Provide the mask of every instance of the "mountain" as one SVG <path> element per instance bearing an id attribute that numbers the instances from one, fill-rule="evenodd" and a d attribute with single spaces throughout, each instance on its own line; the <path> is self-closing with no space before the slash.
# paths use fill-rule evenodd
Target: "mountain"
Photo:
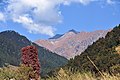
<path id="1" fill-rule="evenodd" d="M 67 33 L 72 32 L 76 34 L 78 33 L 76 30 L 72 29 L 68 31 L 69 32 Z"/>
<path id="2" fill-rule="evenodd" d="M 77 55 L 81 54 L 81 52 L 82 52 L 90 45 L 97 40 L 102 37 L 106 37 L 105 36 L 109 30 L 101 30 L 90 32 L 78 32 L 72 29 L 73 30 L 70 30 L 61 36 L 59 37 L 46 40 L 39 40 L 35 41 L 35 43 L 48 49 L 53 52 L 57 53 L 59 55 L 66 57 L 68 59 L 69 59 Z"/>
<path id="3" fill-rule="evenodd" d="M 113 75 L 114 74 L 118 72 L 119 74 L 120 72 L 120 25 L 118 26 L 116 26 L 112 31 L 108 32 L 106 36 L 104 37 L 106 38 L 101 38 L 92 44 L 93 45 L 88 46 L 88 48 L 83 52 L 79 55 L 74 57 L 74 58 L 69 60 L 67 66 L 73 69 L 78 71 L 79 69 L 79 71 L 86 70 L 84 71 L 98 72 L 91 62 L 90 59 L 92 60 L 99 70 L 103 72 L 103 71 L 111 73 L 111 71 Z"/>
<path id="4" fill-rule="evenodd" d="M 63 36 L 65 34 L 56 34 L 56 35 L 50 38 L 48 38 L 52 40 L 53 39 L 57 39 Z M 73 29 L 70 30 L 66 33 L 73 33 L 77 34 L 78 32 Z"/>
<path id="5" fill-rule="evenodd" d="M 40 64 L 41 64 L 41 74 L 45 74 L 53 69 L 57 68 L 66 64 L 68 60 L 65 58 L 56 54 L 57 53 L 52 53 L 52 52 L 42 47 L 41 47 L 34 43 L 30 41 L 24 36 L 23 36 L 18 33 L 14 31 L 12 31 L 8 30 L 10 31 L 5 31 L 0 33 L 0 67 L 1 67 L 6 63 L 8 63 L 12 65 L 18 66 L 20 64 L 21 52 L 20 53 L 21 48 L 32 44 L 33 45 L 37 47 L 38 48 Z"/>
<path id="6" fill-rule="evenodd" d="M 61 34 L 56 34 L 56 35 L 48 39 L 57 39 L 61 37 L 62 36 L 64 35 Z"/>

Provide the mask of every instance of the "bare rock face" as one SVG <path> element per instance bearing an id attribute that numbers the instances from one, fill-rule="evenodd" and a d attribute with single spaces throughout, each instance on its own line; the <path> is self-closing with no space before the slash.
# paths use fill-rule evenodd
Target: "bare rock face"
<path id="1" fill-rule="evenodd" d="M 58 37 L 59 38 L 54 38 L 54 37 L 47 40 L 39 40 L 35 41 L 35 43 L 48 49 L 51 51 L 56 53 L 67 58 L 68 59 L 72 58 L 77 55 L 81 54 L 81 52 L 82 52 L 90 45 L 97 40 L 102 37 L 105 37 L 106 33 L 107 34 L 109 30 L 99 30 L 91 32 L 78 32 L 74 30 L 71 30 L 66 33 Z"/>

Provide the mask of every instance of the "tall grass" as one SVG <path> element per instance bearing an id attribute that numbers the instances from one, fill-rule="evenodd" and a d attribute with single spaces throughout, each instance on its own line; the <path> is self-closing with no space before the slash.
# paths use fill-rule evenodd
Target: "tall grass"
<path id="1" fill-rule="evenodd" d="M 100 75 L 101 76 L 97 77 L 93 74 L 90 72 L 82 72 L 84 73 L 77 72 L 73 73 L 68 70 L 69 71 L 64 70 L 61 68 L 58 72 L 56 76 L 52 77 L 50 77 L 44 80 L 120 80 L 120 74 L 115 75 L 111 75 L 106 73 L 102 73 L 95 64 L 90 58 L 88 55 L 87 57 L 89 60 L 93 65 L 99 73 Z"/>
<path id="2" fill-rule="evenodd" d="M 78 72 L 70 74 L 67 74 L 70 72 L 66 72 L 62 69 L 61 69 L 56 76 L 47 78 L 48 79 L 41 79 L 44 80 L 120 80 L 120 74 L 116 75 L 116 76 L 114 75 L 110 75 L 106 73 L 101 73 L 105 76 L 103 77 L 101 76 L 97 77 L 91 73 L 89 72 L 82 73 Z"/>

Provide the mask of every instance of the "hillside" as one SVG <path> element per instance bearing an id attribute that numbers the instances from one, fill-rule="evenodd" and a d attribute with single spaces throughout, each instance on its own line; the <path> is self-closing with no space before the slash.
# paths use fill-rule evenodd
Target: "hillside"
<path id="1" fill-rule="evenodd" d="M 83 52 L 82 51 L 81 55 L 75 56 L 75 58 L 74 59 L 70 59 L 68 64 L 67 66 L 72 68 L 75 69 L 79 70 L 79 71 L 83 70 L 88 71 L 97 72 L 97 71 L 93 65 L 87 57 L 87 56 L 90 57 L 90 58 L 98 68 L 99 69 L 101 70 L 99 71 L 109 72 L 113 71 L 113 73 L 118 73 L 116 72 L 120 73 L 120 56 L 119 52 L 120 40 L 120 25 L 118 26 L 116 26 L 111 32 L 107 32 L 109 33 L 104 37 L 106 38 L 101 38 L 95 42 L 90 46 Z"/>
<path id="2" fill-rule="evenodd" d="M 33 43 L 26 38 L 26 37 L 21 35 L 18 33 L 14 31 L 3 31 L 5 32 L 1 32 L 0 35 L 0 67 L 1 67 L 6 63 L 10 63 L 8 64 L 14 65 L 16 66 L 20 64 L 20 60 L 21 56 L 20 52 L 21 48 L 32 44 L 33 45 L 34 45 L 38 48 L 39 54 L 39 58 L 41 65 L 41 74 L 44 74 L 50 71 L 51 71 L 51 70 L 64 65 L 67 63 L 67 59 L 54 53 L 53 53 L 46 49 L 37 45 L 34 43 Z"/>
<path id="3" fill-rule="evenodd" d="M 60 33 L 58 36 L 58 34 L 51 38 L 47 40 L 39 40 L 35 41 L 35 43 L 48 49 L 51 51 L 56 53 L 69 59 L 72 58 L 77 55 L 81 54 L 81 52 L 83 52 L 88 46 L 89 45 L 90 45 L 97 40 L 102 37 L 106 37 L 105 36 L 109 30 L 101 30 L 90 32 L 78 32 L 72 29 L 73 30 L 70 30 L 64 34 L 60 35 Z"/>

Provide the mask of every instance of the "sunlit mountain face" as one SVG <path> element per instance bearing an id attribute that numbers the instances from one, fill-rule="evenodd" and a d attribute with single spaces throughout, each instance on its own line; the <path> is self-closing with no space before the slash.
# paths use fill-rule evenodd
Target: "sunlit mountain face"
<path id="1" fill-rule="evenodd" d="M 105 36 L 108 32 L 110 30 L 101 30 L 90 32 L 78 32 L 74 30 L 70 30 L 64 34 L 60 35 L 60 34 L 58 35 L 58 34 L 51 38 L 47 40 L 39 40 L 35 41 L 35 43 L 48 49 L 51 51 L 56 53 L 69 59 L 72 58 L 77 55 L 80 55 L 81 53 L 82 52 L 90 45 L 97 40 L 102 37 L 106 37 Z M 57 35 L 58 37 L 56 38 Z"/>

